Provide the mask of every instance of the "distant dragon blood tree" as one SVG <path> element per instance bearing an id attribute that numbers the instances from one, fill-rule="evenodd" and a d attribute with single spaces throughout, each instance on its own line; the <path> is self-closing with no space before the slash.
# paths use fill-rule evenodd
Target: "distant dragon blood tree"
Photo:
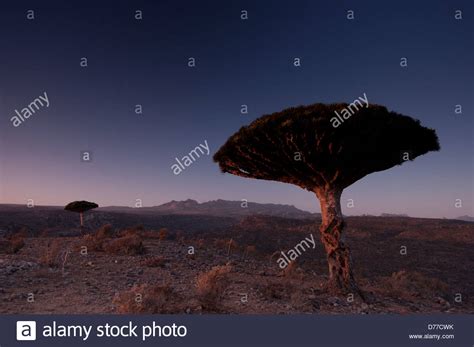
<path id="1" fill-rule="evenodd" d="M 83 226 L 83 213 L 89 210 L 94 209 L 98 207 L 98 204 L 92 202 L 86 201 L 75 201 L 66 205 L 64 209 L 68 211 L 70 211 L 75 212 L 80 214 L 80 222 L 82 228 Z"/>
<path id="2" fill-rule="evenodd" d="M 335 129 L 329 121 L 336 113 L 349 106 L 346 104 L 318 104 L 296 107 L 260 117 L 231 136 L 214 156 L 214 161 L 218 163 L 222 172 L 252 178 L 290 183 L 315 193 L 320 202 L 322 219 L 320 227 L 320 236 L 326 252 L 329 269 L 328 291 L 336 294 L 355 293 L 363 296 L 356 283 L 352 272 L 350 250 L 344 242 L 343 232 L 344 224 L 340 201 L 342 190 L 370 173 L 385 170 L 431 151 L 436 151 L 440 149 L 437 136 L 434 130 L 421 126 L 419 121 L 394 112 L 390 112 L 383 106 L 373 105 L 360 109 Z"/>

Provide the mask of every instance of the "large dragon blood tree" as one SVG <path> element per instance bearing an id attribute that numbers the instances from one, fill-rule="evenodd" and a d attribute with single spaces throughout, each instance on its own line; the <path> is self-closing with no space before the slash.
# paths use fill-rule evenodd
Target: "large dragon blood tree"
<path id="1" fill-rule="evenodd" d="M 359 109 L 337 127 L 333 127 L 331 119 L 349 104 L 318 104 L 296 107 L 260 117 L 231 136 L 214 156 L 214 161 L 218 163 L 222 172 L 252 178 L 290 183 L 315 193 L 320 202 L 322 221 L 320 228 L 320 237 L 326 251 L 329 270 L 328 290 L 334 294 L 355 293 L 362 295 L 354 279 L 351 267 L 350 250 L 344 242 L 343 232 L 344 224 L 340 201 L 342 190 L 370 173 L 385 170 L 431 151 L 439 150 L 438 138 L 434 130 L 421 126 L 419 121 L 394 112 L 390 112 L 383 106 L 373 105 Z"/>

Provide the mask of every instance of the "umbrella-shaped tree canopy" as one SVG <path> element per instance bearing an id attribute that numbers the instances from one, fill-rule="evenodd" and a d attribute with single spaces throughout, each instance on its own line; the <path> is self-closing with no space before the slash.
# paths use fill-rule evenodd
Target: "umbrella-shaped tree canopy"
<path id="1" fill-rule="evenodd" d="M 329 268 L 328 289 L 337 292 L 357 292 L 362 295 L 353 278 L 349 248 L 344 243 L 342 233 L 344 225 L 340 202 L 340 198 L 344 188 L 373 172 L 385 170 L 431 151 L 436 151 L 440 149 L 437 136 L 434 130 L 421 126 L 419 121 L 407 116 L 388 111 L 385 106 L 373 105 L 359 108 L 336 126 L 331 120 L 344 109 L 351 109 L 352 104 L 318 104 L 289 108 L 273 114 L 260 117 L 231 136 L 215 154 L 214 159 L 219 165 L 221 171 L 244 177 L 276 181 L 294 184 L 315 193 L 320 201 L 322 221 L 320 228 L 321 239 L 326 251 Z"/>
<path id="2" fill-rule="evenodd" d="M 92 202 L 86 201 L 75 201 L 66 205 L 64 209 L 70 211 L 79 213 L 88 211 L 89 210 L 93 209 L 98 208 L 98 204 Z"/>
<path id="3" fill-rule="evenodd" d="M 259 118 L 230 137 L 214 156 L 222 171 L 245 177 L 291 183 L 311 191 L 318 187 L 324 187 L 329 184 L 344 188 L 373 172 L 385 170 L 431 151 L 440 150 L 435 130 L 421 126 L 419 121 L 397 113 L 388 111 L 384 106 L 374 105 L 361 109 L 337 128 L 333 126 L 330 120 L 336 113 L 349 106 L 346 104 L 318 104 L 291 108 Z"/>
<path id="4" fill-rule="evenodd" d="M 68 211 L 77 212 L 75 213 L 80 213 L 80 218 L 81 228 L 83 225 L 83 213 L 89 210 L 94 209 L 98 207 L 98 204 L 92 202 L 86 201 L 75 201 L 66 205 L 64 209 Z"/>

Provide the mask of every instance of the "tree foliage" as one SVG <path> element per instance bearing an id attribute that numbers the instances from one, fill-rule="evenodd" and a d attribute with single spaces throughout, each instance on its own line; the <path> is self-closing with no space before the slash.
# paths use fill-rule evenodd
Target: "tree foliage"
<path id="1" fill-rule="evenodd" d="M 86 201 L 75 201 L 66 205 L 64 209 L 68 211 L 76 212 L 78 213 L 82 213 L 92 209 L 98 208 L 98 204 L 92 202 Z"/>
<path id="2" fill-rule="evenodd" d="M 436 151 L 440 149 L 437 136 L 434 130 L 421 126 L 419 121 L 407 116 L 388 111 L 386 107 L 378 105 L 372 105 L 360 109 L 335 129 L 329 120 L 344 108 L 348 107 L 347 103 L 333 104 L 317 104 L 289 108 L 282 111 L 260 117 L 231 136 L 214 156 L 214 160 L 219 164 L 221 171 L 245 177 L 291 183 L 311 191 L 325 187 L 337 187 L 342 189 L 371 173 L 384 170 L 403 163 L 407 158 L 411 160 L 430 151 Z"/>

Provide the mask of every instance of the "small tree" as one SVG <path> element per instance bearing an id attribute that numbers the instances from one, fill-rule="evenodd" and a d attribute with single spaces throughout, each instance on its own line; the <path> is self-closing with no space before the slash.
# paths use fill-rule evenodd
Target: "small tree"
<path id="1" fill-rule="evenodd" d="M 328 290 L 334 293 L 357 293 L 362 295 L 353 277 L 350 252 L 342 235 L 344 224 L 340 201 L 342 190 L 372 172 L 385 170 L 431 151 L 436 151 L 440 149 L 435 131 L 421 126 L 420 122 L 409 117 L 389 111 L 384 106 L 374 105 L 358 110 L 337 127 L 333 127 L 331 120 L 335 115 L 335 110 L 339 113 L 350 104 L 314 104 L 289 109 L 259 118 L 230 137 L 214 156 L 214 160 L 218 163 L 222 172 L 250 178 L 277 181 L 294 184 L 315 193 L 320 201 L 322 221 L 320 228 L 320 236 L 326 252 L 329 269 Z"/>
<path id="2" fill-rule="evenodd" d="M 95 203 L 86 201 L 75 201 L 66 205 L 64 209 L 68 211 L 70 211 L 75 212 L 80 214 L 80 222 L 82 228 L 83 226 L 83 213 L 89 210 L 97 208 L 99 206 Z"/>

